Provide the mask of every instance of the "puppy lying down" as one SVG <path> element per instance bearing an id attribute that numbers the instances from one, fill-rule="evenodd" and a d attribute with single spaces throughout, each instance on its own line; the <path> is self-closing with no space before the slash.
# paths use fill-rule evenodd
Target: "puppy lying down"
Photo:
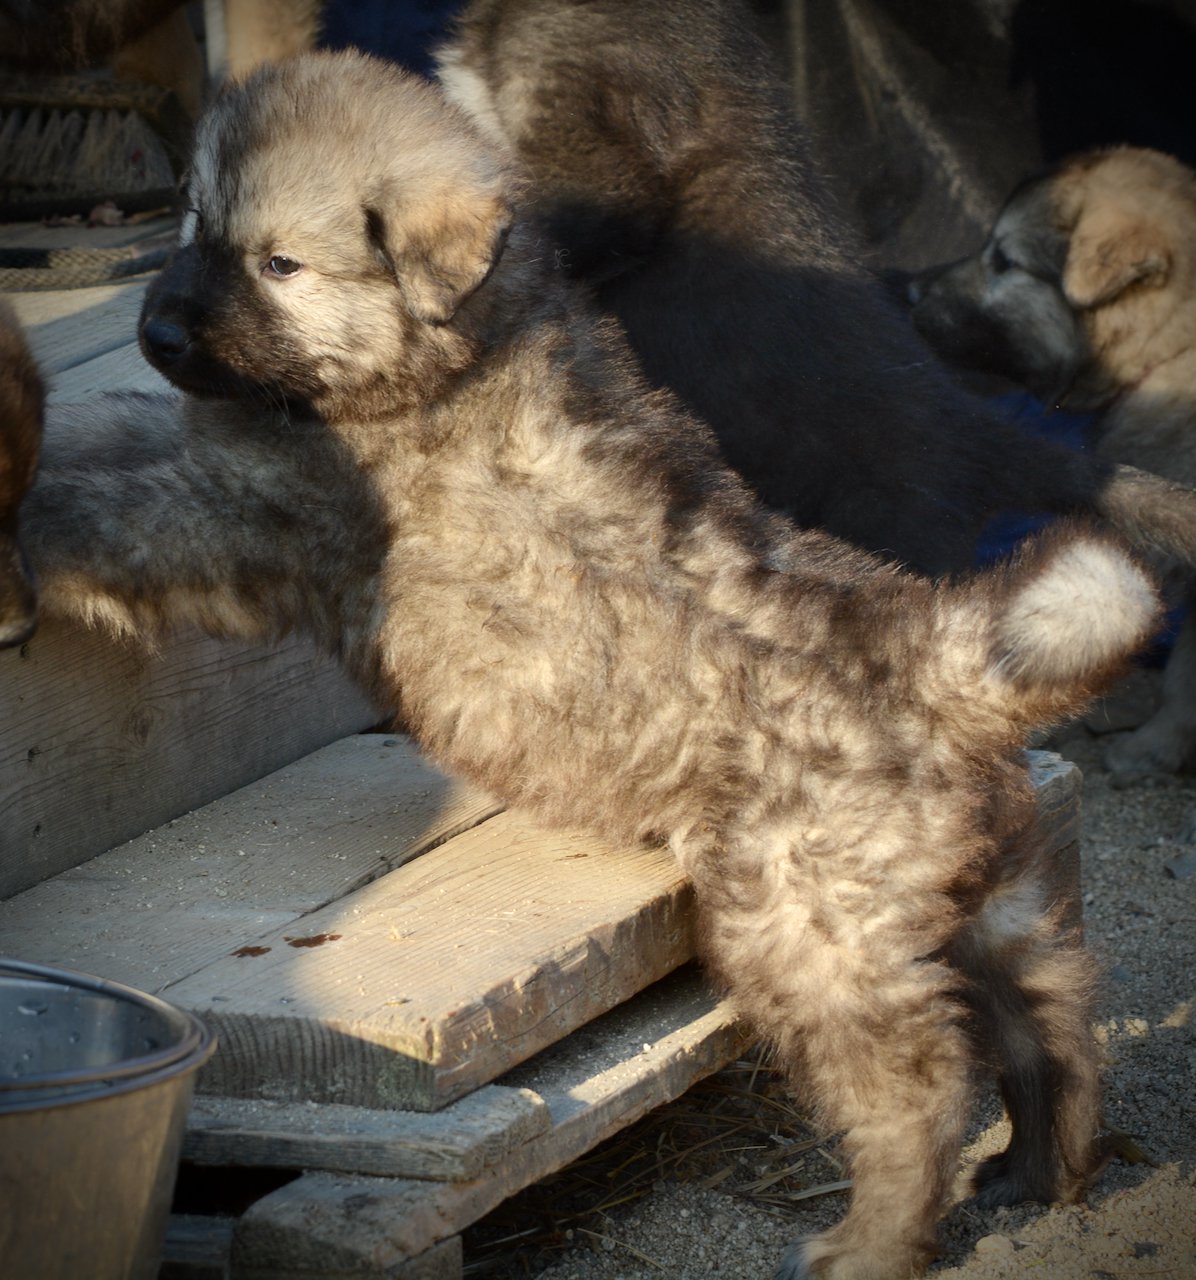
<path id="1" fill-rule="evenodd" d="M 429 755 L 545 821 L 668 844 L 695 884 L 708 963 L 845 1143 L 855 1189 L 839 1226 L 793 1246 L 782 1276 L 905 1277 L 927 1264 L 955 1172 L 977 1058 L 994 1060 L 1014 1127 L 1010 1149 L 980 1166 L 975 1183 L 985 1204 L 1079 1198 L 1093 1169 L 1100 1096 L 1089 1019 L 1090 960 L 1033 873 L 1030 791 L 1020 749 L 1028 731 L 1072 711 L 1119 668 L 1156 619 L 1156 595 L 1146 575 L 1105 535 L 1070 527 L 1033 547 L 1007 570 L 939 589 L 817 532 L 798 532 L 760 507 L 720 461 L 706 431 L 639 379 L 618 332 L 561 283 L 506 164 L 430 86 L 355 54 L 313 55 L 259 73 L 220 96 L 198 129 L 179 250 L 148 294 L 140 331 L 149 359 L 186 393 L 182 399 L 123 398 L 51 421 L 43 471 L 27 503 L 26 530 L 49 608 L 136 635 L 188 621 L 227 636 L 309 632 L 381 702 L 396 706 Z"/>

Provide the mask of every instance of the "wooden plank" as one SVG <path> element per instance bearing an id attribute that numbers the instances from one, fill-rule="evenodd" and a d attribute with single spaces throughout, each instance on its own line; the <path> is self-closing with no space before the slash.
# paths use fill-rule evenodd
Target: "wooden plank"
<path id="1" fill-rule="evenodd" d="M 100 974 L 154 992 L 251 943 L 274 926 L 294 935 L 299 918 L 347 894 L 491 814 L 497 806 L 482 791 L 452 781 L 423 762 L 405 738 L 373 734 L 344 739 L 280 771 L 0 904 L 0 953 Z M 251 963 L 241 955 L 233 965 Z"/>
<path id="2" fill-rule="evenodd" d="M 1081 811 L 1082 773 L 1076 765 L 1054 752 L 1036 750 L 1027 752 L 1031 779 L 1035 791 L 1037 814 L 1037 826 L 1041 842 L 1046 848 L 1059 849 L 1077 842 L 1081 839 Z"/>
<path id="3" fill-rule="evenodd" d="M 7 296 L 28 336 L 30 347 L 44 372 L 53 375 L 118 348 L 131 346 L 136 340 L 136 326 L 150 276 L 126 282 L 84 289 L 12 293 Z"/>
<path id="4" fill-rule="evenodd" d="M 1037 803 L 1037 831 L 1043 858 L 1042 879 L 1063 907 L 1067 918 L 1078 927 L 1082 924 L 1081 865 L 1080 843 L 1082 823 L 1081 808 L 1082 773 L 1075 764 L 1052 752 L 1032 751 L 1028 754 Z"/>
<path id="5" fill-rule="evenodd" d="M 174 1215 L 169 1219 L 158 1280 L 248 1280 L 249 1273 L 239 1267 L 234 1275 L 231 1258 L 235 1220 L 189 1215 Z M 460 1237 L 452 1237 L 434 1246 L 420 1257 L 407 1260 L 386 1272 L 387 1280 L 459 1280 L 463 1273 L 463 1252 Z M 293 1272 L 271 1268 L 253 1268 L 252 1280 L 292 1280 Z M 324 1270 L 318 1280 L 338 1280 L 344 1273 L 333 1274 Z"/>
<path id="6" fill-rule="evenodd" d="M 504 1163 L 513 1151 L 552 1127 L 547 1105 L 531 1090 L 486 1085 L 437 1113 L 372 1110 L 331 1104 L 288 1103 L 196 1096 L 189 1117 L 182 1158 L 195 1164 L 330 1170 L 443 1181 L 459 1181 L 481 1177 L 489 1168 Z"/>
<path id="7" fill-rule="evenodd" d="M 296 638 L 272 647 L 217 641 L 190 632 L 165 641 L 157 654 L 56 620 L 47 620 L 27 646 L 0 652 L 0 898 L 7 897 L 275 769 L 343 735 L 374 725 L 380 714 L 333 663 Z"/>
<path id="8" fill-rule="evenodd" d="M 296 1280 L 296 1276 L 307 1275 L 313 1280 L 367 1280 L 371 1277 L 388 1280 L 460 1280 L 464 1273 L 461 1237 L 453 1237 L 438 1244 L 417 1257 L 406 1258 L 381 1271 L 373 1269 L 368 1258 L 363 1261 L 351 1252 L 346 1255 L 352 1270 L 345 1270 L 339 1262 L 331 1262 L 316 1272 L 300 1272 L 287 1265 L 281 1267 L 234 1262 L 230 1273 L 233 1280 Z M 351 1221 L 358 1205 L 351 1196 L 343 1206 L 347 1219 Z"/>
<path id="9" fill-rule="evenodd" d="M 750 1039 L 727 1001 L 716 1001 L 698 975 L 689 968 L 635 998 L 519 1070 L 512 1079 L 537 1093 L 549 1108 L 554 1126 L 476 1180 L 449 1184 L 311 1172 L 259 1201 L 238 1221 L 234 1239 L 235 1275 L 251 1280 L 280 1273 L 295 1277 L 313 1277 L 338 1270 L 365 1278 L 386 1276 L 405 1258 L 418 1257 L 446 1236 L 455 1235 L 515 1192 L 556 1170 L 738 1056 Z"/>
<path id="10" fill-rule="evenodd" d="M 231 1096 L 336 1102 L 355 1106 L 435 1110 L 478 1087 L 674 969 L 693 954 L 691 888 L 664 849 L 610 847 L 587 835 L 544 831 L 507 812 L 303 920 L 301 936 L 293 926 L 255 934 L 253 957 L 230 956 L 164 989 L 166 997 L 201 1014 L 221 1040 L 221 1050 L 200 1075 L 199 1091 Z"/>

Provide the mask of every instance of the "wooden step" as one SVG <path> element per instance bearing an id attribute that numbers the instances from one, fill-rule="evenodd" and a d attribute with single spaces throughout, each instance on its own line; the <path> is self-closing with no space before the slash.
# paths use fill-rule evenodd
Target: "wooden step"
<path id="1" fill-rule="evenodd" d="M 35 638 L 19 650 L 0 652 L 0 898 L 5 898 L 285 765 L 340 736 L 378 724 L 389 709 L 374 708 L 333 662 L 295 638 L 273 646 L 219 642 L 190 632 L 163 639 L 156 653 L 65 623 L 44 620 Z M 135 328 L 147 282 L 143 279 L 92 288 L 8 294 L 48 381 L 51 400 L 89 401 L 100 390 L 166 390 L 166 384 L 139 354 Z M 119 244 L 146 235 L 145 227 L 51 229 L 8 226 L 0 230 L 0 241 L 9 246 L 55 238 L 63 244 Z"/>
<path id="2" fill-rule="evenodd" d="M 380 714 L 334 664 L 305 642 L 292 638 L 272 647 L 216 641 L 190 631 L 165 640 L 157 653 L 52 619 L 22 648 L 0 651 L 0 898 L 5 898 L 264 775 L 333 740 L 376 723 Z"/>
<path id="3" fill-rule="evenodd" d="M 364 733 L 340 740 L 259 781 L 112 850 L 0 904 L 0 954 L 89 971 L 157 994 L 252 943 L 276 927 L 297 935 L 306 931 L 295 923 L 498 811 L 492 798 L 427 766 L 405 737 Z"/>
<path id="4" fill-rule="evenodd" d="M 689 887 L 669 856 L 657 848 L 611 848 L 584 834 L 542 831 L 426 765 L 405 738 L 360 734 L 1 904 L 0 952 L 98 973 L 152 991 L 201 1014 L 219 1035 L 222 1047 L 199 1079 L 201 1093 L 384 1109 L 435 1110 L 478 1088 L 670 972 L 694 954 Z M 1042 830 L 1062 898 L 1075 900 L 1078 771 L 1055 758 L 1039 757 L 1036 770 Z"/>

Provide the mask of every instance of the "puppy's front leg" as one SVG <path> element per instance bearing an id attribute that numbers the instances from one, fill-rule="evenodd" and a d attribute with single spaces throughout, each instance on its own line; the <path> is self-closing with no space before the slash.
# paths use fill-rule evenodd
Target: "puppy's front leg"
<path id="1" fill-rule="evenodd" d="M 330 650 L 342 648 L 347 596 L 363 590 L 378 559 L 381 536 L 367 486 L 319 424 L 292 424 L 221 403 L 197 407 L 173 397 L 110 396 L 89 405 L 56 407 L 49 416 L 42 467 L 24 513 L 26 540 L 47 610 L 146 639 L 184 623 L 216 635 L 263 638 L 302 628 Z"/>

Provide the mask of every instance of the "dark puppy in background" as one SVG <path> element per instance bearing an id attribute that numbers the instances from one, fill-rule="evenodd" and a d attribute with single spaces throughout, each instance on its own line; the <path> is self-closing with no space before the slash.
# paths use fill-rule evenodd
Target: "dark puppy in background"
<path id="1" fill-rule="evenodd" d="M 21 644 L 35 631 L 37 598 L 34 583 L 19 540 L 18 506 L 33 480 L 37 465 L 42 426 L 44 392 L 40 374 L 11 307 L 0 298 L 0 647 Z"/>
<path id="2" fill-rule="evenodd" d="M 1191 496 L 1155 479 L 1026 435 L 965 393 L 912 331 L 906 317 L 860 264 L 856 247 L 829 207 L 781 80 L 739 0 L 471 0 L 439 59 L 443 85 L 487 133 L 512 145 L 531 177 L 533 204 L 550 221 L 563 268 L 591 284 L 601 305 L 620 319 L 650 381 L 671 389 L 715 431 L 725 456 L 769 505 L 808 527 L 821 527 L 930 576 L 970 569 L 980 529 L 998 511 L 1097 513 L 1142 545 L 1161 543 L 1196 561 L 1196 507 Z"/>
<path id="3" fill-rule="evenodd" d="M 610 839 L 666 842 L 695 883 L 706 959 L 844 1141 L 855 1189 L 842 1224 L 793 1248 L 782 1274 L 846 1280 L 907 1277 L 927 1264 L 956 1171 L 977 1055 L 996 1062 L 1013 1123 L 1010 1149 L 979 1167 L 976 1186 L 988 1204 L 1080 1197 L 1096 1162 L 1100 1086 L 1089 1021 L 1091 961 L 1042 879 L 1022 744 L 1028 731 L 1072 710 L 1116 671 L 1152 625 L 1158 604 L 1146 575 L 1104 533 L 1063 529 L 1006 569 L 964 584 L 935 586 L 820 532 L 800 532 L 759 505 L 719 457 L 706 428 L 642 382 L 620 332 L 562 279 L 503 159 L 427 84 L 361 56 L 325 54 L 264 70 L 223 94 L 199 126 L 179 251 L 148 293 L 140 331 L 148 356 L 187 396 L 116 401 L 53 418 L 26 525 L 49 608 L 143 635 L 187 619 L 220 634 L 311 633 L 383 705 L 397 705 L 428 754 L 548 824 L 585 825 Z"/>
<path id="4" fill-rule="evenodd" d="M 973 256 L 921 274 L 910 285 L 915 323 L 940 354 L 963 367 L 999 374 L 1029 388 L 1048 406 L 1097 414 L 1096 447 L 1102 458 L 1147 469 L 1186 485 L 1196 485 L 1196 173 L 1170 157 L 1140 148 L 1123 147 L 1085 153 L 1018 186 L 998 215 L 985 244 Z M 1119 782 L 1176 771 L 1196 753 L 1196 576 L 1188 563 L 1164 564 L 1188 611 L 1165 668 L 1162 704 L 1152 719 L 1108 748 L 1106 764 Z"/>

